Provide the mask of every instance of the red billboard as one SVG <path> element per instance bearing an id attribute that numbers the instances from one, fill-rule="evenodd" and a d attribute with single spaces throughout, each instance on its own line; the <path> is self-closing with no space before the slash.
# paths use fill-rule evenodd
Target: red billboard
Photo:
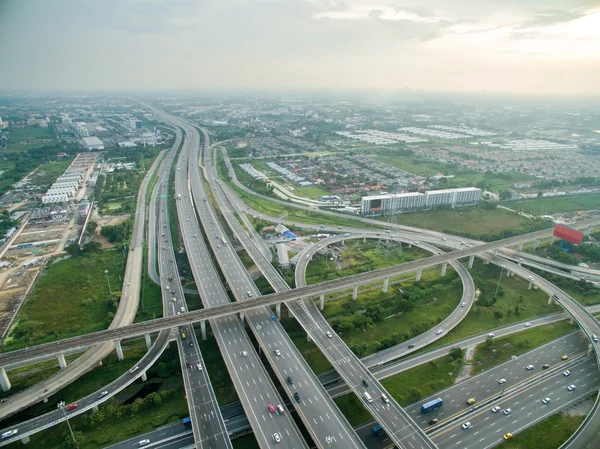
<path id="1" fill-rule="evenodd" d="M 553 234 L 554 236 L 578 245 L 580 245 L 582 241 L 583 237 L 582 233 L 574 229 L 558 224 L 555 228 Z"/>

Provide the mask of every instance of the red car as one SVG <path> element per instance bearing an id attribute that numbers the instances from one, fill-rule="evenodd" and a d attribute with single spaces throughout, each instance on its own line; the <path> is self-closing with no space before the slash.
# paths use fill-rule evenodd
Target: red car
<path id="1" fill-rule="evenodd" d="M 275 413 L 276 410 L 275 409 L 273 405 L 271 404 L 269 404 L 268 408 L 270 412 L 271 413 Z"/>
<path id="2" fill-rule="evenodd" d="M 70 411 L 78 407 L 78 404 L 77 403 L 73 403 L 68 405 L 67 404 L 66 411 Z"/>

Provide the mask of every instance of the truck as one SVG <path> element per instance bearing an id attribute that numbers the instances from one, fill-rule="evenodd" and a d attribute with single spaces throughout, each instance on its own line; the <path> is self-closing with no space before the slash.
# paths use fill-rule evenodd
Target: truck
<path id="1" fill-rule="evenodd" d="M 372 427 L 372 435 L 375 436 L 379 436 L 383 434 L 384 433 L 384 429 L 379 425 L 378 424 Z"/>

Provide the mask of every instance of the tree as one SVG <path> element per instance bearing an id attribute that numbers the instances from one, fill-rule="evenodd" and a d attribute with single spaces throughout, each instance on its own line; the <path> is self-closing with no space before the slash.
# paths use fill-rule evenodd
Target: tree
<path id="1" fill-rule="evenodd" d="M 454 361 L 458 361 L 463 359 L 464 357 L 464 351 L 463 349 L 459 347 L 454 347 L 456 348 L 452 348 L 449 352 L 449 357 Z"/>
<path id="2" fill-rule="evenodd" d="M 494 317 L 499 320 L 503 318 L 503 313 L 501 311 L 497 310 L 495 311 L 494 312 Z"/>
<path id="3" fill-rule="evenodd" d="M 82 253 L 85 254 L 94 252 L 98 252 L 101 248 L 101 243 L 97 242 L 89 242 L 83 246 Z"/>
<path id="4" fill-rule="evenodd" d="M 87 225 L 86 230 L 89 234 L 93 234 L 97 228 L 98 225 L 96 221 L 89 221 Z"/>
<path id="5" fill-rule="evenodd" d="M 65 247 L 65 252 L 70 255 L 70 256 L 75 257 L 79 256 L 81 254 L 81 250 L 80 246 L 76 243 L 72 243 Z"/>
<path id="6" fill-rule="evenodd" d="M 499 194 L 501 200 L 507 200 L 512 198 L 512 192 L 508 190 L 501 190 Z"/>
<path id="7" fill-rule="evenodd" d="M 148 407 L 153 407 L 162 405 L 161 404 L 162 400 L 159 394 L 155 392 L 153 392 L 144 398 L 144 405 Z"/>
<path id="8" fill-rule="evenodd" d="M 373 322 L 378 322 L 384 319 L 384 313 L 382 308 L 378 305 L 371 305 L 366 307 L 365 315 L 369 318 L 371 318 Z"/>
<path id="9" fill-rule="evenodd" d="M 412 402 L 418 401 L 422 396 L 422 394 L 421 390 L 415 387 L 412 387 L 407 390 L 409 400 Z"/>

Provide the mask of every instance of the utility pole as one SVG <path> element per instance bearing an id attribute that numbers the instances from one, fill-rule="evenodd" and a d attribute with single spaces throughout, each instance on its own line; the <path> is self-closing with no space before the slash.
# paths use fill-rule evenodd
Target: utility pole
<path id="1" fill-rule="evenodd" d="M 108 275 L 108 272 L 107 268 L 104 272 L 106 276 L 107 281 L 110 295 L 111 301 L 112 299 L 112 291 Z"/>
<path id="2" fill-rule="evenodd" d="M 74 444 L 77 449 L 79 447 L 71 427 L 70 424 L 69 420 L 66 413 L 66 404 L 64 401 L 60 401 L 57 406 L 57 408 L 63 412 L 66 421 Z"/>

